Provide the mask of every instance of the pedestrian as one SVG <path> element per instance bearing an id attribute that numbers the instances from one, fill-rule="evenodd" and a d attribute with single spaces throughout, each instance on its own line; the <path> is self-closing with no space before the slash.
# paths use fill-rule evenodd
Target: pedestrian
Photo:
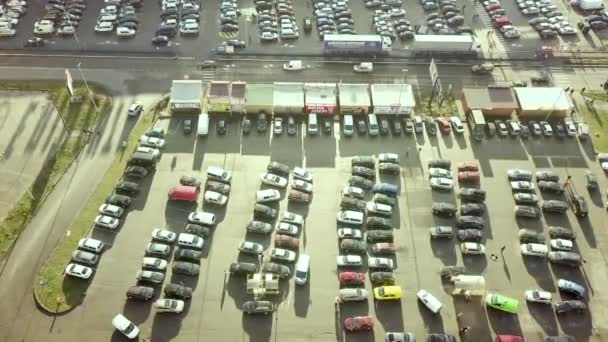
<path id="1" fill-rule="evenodd" d="M 565 92 L 569 92 L 570 88 L 571 87 L 566 87 L 565 90 Z"/>
<path id="2" fill-rule="evenodd" d="M 469 329 L 470 327 L 468 326 L 466 326 L 462 328 L 459 331 L 460 335 L 464 335 Z"/>
<path id="3" fill-rule="evenodd" d="M 504 244 L 500 249 L 501 253 L 501 254 L 505 251 L 506 247 Z"/>
<path id="4" fill-rule="evenodd" d="M 101 136 L 101 132 L 99 131 L 96 132 L 97 137 L 100 137 Z"/>
<path id="5" fill-rule="evenodd" d="M 585 94 L 584 93 L 586 89 L 584 86 L 581 90 L 581 94 Z"/>
<path id="6" fill-rule="evenodd" d="M 493 261 L 497 261 L 498 260 L 498 256 L 494 254 L 491 254 L 491 258 Z"/>
<path id="7" fill-rule="evenodd" d="M 572 96 L 575 90 L 573 89 L 570 90 L 570 95 Z"/>

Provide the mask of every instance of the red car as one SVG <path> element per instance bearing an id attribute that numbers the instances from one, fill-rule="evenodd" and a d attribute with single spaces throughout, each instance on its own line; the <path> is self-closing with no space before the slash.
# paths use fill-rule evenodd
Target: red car
<path id="1" fill-rule="evenodd" d="M 513 25 L 512 24 L 511 20 L 507 17 L 503 16 L 499 16 L 501 17 L 494 18 L 493 22 L 493 26 L 496 28 L 498 28 L 509 25 Z"/>
<path id="2" fill-rule="evenodd" d="M 357 316 L 355 317 L 351 317 L 344 320 L 344 326 L 345 330 L 350 332 L 369 331 L 373 329 L 374 325 L 374 319 L 370 316 Z"/>
<path id="3" fill-rule="evenodd" d="M 339 281 L 341 285 L 363 285 L 365 281 L 365 275 L 364 273 L 354 272 L 341 272 L 339 275 Z"/>
<path id="4" fill-rule="evenodd" d="M 498 335 L 496 339 L 496 342 L 524 342 L 524 341 L 523 337 L 514 335 Z"/>
<path id="5" fill-rule="evenodd" d="M 299 249 L 299 239 L 290 236 L 279 234 L 278 233 L 275 237 L 275 245 L 279 247 L 284 247 L 297 250 Z"/>
<path id="6" fill-rule="evenodd" d="M 458 180 L 461 182 L 475 182 L 479 181 L 480 175 L 478 171 L 462 171 L 458 173 Z"/>
<path id="7" fill-rule="evenodd" d="M 485 6 L 485 10 L 488 12 L 498 9 L 502 8 L 500 4 L 493 4 L 495 5 L 491 5 Z"/>
<path id="8" fill-rule="evenodd" d="M 451 126 L 449 120 L 446 118 L 438 118 L 437 121 L 439 127 L 442 133 L 446 133 L 447 134 L 451 132 Z"/>
<path id="9" fill-rule="evenodd" d="M 467 161 L 469 162 L 461 162 L 457 164 L 458 171 L 478 171 L 478 166 L 476 162 L 472 161 Z"/>

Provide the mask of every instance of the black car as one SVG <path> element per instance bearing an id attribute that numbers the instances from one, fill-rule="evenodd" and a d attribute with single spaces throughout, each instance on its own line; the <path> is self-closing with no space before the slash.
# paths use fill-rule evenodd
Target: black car
<path id="1" fill-rule="evenodd" d="M 257 270 L 257 265 L 253 263 L 243 262 L 236 262 L 231 264 L 230 265 L 229 270 L 230 274 L 237 275 L 243 275 L 254 274 Z"/>
<path id="2" fill-rule="evenodd" d="M 255 204 L 254 209 L 254 215 L 262 217 L 272 218 L 276 217 L 277 213 L 277 210 L 265 205 L 261 204 L 257 203 L 259 204 Z"/>
<path id="3" fill-rule="evenodd" d="M 130 206 L 132 202 L 132 198 L 128 196 L 115 194 L 112 194 L 105 199 L 105 203 L 118 206 L 124 208 L 126 208 Z"/>
<path id="4" fill-rule="evenodd" d="M 483 218 L 475 216 L 460 216 L 457 220 L 456 224 L 459 229 L 479 229 L 479 230 L 483 229 L 485 225 L 485 221 Z"/>
<path id="5" fill-rule="evenodd" d="M 359 240 L 351 239 L 343 239 L 340 243 L 340 250 L 347 254 L 363 254 L 366 252 L 367 248 L 367 244 L 364 242 Z"/>
<path id="6" fill-rule="evenodd" d="M 243 121 L 242 128 L 242 133 L 245 134 L 249 134 L 251 129 L 251 120 L 250 120 L 247 118 L 246 117 Z"/>
<path id="7" fill-rule="evenodd" d="M 547 200 L 543 202 L 541 207 L 544 212 L 564 213 L 566 212 L 568 208 L 568 204 L 566 202 L 558 200 Z"/>
<path id="8" fill-rule="evenodd" d="M 451 166 L 451 162 L 450 160 L 438 159 L 436 160 L 432 160 L 428 162 L 428 168 L 440 168 L 448 170 L 450 170 Z"/>
<path id="9" fill-rule="evenodd" d="M 377 193 L 373 196 L 372 200 L 377 203 L 384 204 L 392 206 L 395 206 L 397 203 L 397 199 L 386 195 L 381 193 Z"/>
<path id="10" fill-rule="evenodd" d="M 45 41 L 41 38 L 37 37 L 29 39 L 28 40 L 24 42 L 24 47 L 40 47 L 45 45 Z"/>
<path id="11" fill-rule="evenodd" d="M 227 129 L 226 124 L 226 120 L 224 119 L 219 119 L 216 124 L 216 129 L 217 133 L 222 135 L 225 134 Z"/>
<path id="12" fill-rule="evenodd" d="M 136 194 L 139 192 L 139 188 L 137 183 L 132 182 L 128 182 L 124 181 L 126 182 L 121 182 L 116 185 L 114 189 L 117 193 L 122 194 L 130 194 L 128 195 Z"/>
<path id="13" fill-rule="evenodd" d="M 390 230 L 371 230 L 367 232 L 366 233 L 366 239 L 369 243 L 382 242 L 393 242 L 394 238 L 393 232 Z"/>
<path id="14" fill-rule="evenodd" d="M 163 46 L 161 45 L 166 45 L 169 43 L 169 39 L 168 37 L 163 35 L 158 35 L 160 36 L 155 36 L 152 40 L 152 44 L 154 45 Z"/>
<path id="15" fill-rule="evenodd" d="M 576 253 L 570 252 L 558 251 L 548 252 L 548 258 L 551 263 L 565 266 L 574 267 L 579 267 L 583 261 L 580 255 Z"/>
<path id="16" fill-rule="evenodd" d="M 485 211 L 485 207 L 481 204 L 475 203 L 465 203 L 461 205 L 460 209 L 460 213 L 461 215 L 470 216 L 481 216 L 483 215 Z"/>
<path id="17" fill-rule="evenodd" d="M 181 185 L 188 186 L 193 186 L 199 188 L 201 188 L 200 187 L 202 183 L 198 178 L 194 176 L 189 176 L 185 175 L 180 177 L 179 182 Z"/>
<path id="18" fill-rule="evenodd" d="M 436 203 L 432 203 L 432 212 L 434 215 L 441 216 L 451 217 L 455 215 L 457 211 L 457 207 L 453 204 L 444 202 L 440 202 Z"/>
<path id="19" fill-rule="evenodd" d="M 266 115 L 265 113 L 261 113 L 258 115 L 257 124 L 257 131 L 260 132 L 265 132 L 267 129 L 268 122 L 267 121 Z"/>
<path id="20" fill-rule="evenodd" d="M 550 170 L 545 170 L 541 171 L 537 171 L 535 174 L 537 182 L 538 181 L 543 181 L 558 182 L 560 178 L 558 174 Z"/>
<path id="21" fill-rule="evenodd" d="M 366 202 L 362 200 L 357 199 L 350 197 L 344 196 L 342 199 L 340 204 L 341 208 L 348 210 L 353 210 L 357 211 L 364 212 L 366 207 Z"/>
<path id="22" fill-rule="evenodd" d="M 364 120 L 358 120 L 356 126 L 357 132 L 359 135 L 363 135 L 367 133 L 367 126 Z"/>
<path id="23" fill-rule="evenodd" d="M 537 243 L 544 244 L 545 242 L 545 238 L 544 234 L 528 229 L 520 229 L 518 233 L 520 242 L 523 243 Z"/>
<path id="24" fill-rule="evenodd" d="M 385 135 L 386 135 L 389 133 L 390 129 L 389 121 L 386 119 L 382 119 L 381 118 L 379 127 L 380 129 L 380 134 Z"/>
<path id="25" fill-rule="evenodd" d="M 174 274 L 178 274 L 194 276 L 198 275 L 200 270 L 200 266 L 197 264 L 191 263 L 189 262 L 177 261 L 173 263 L 173 272 Z"/>
<path id="26" fill-rule="evenodd" d="M 170 298 L 174 298 L 187 299 L 191 298 L 193 290 L 189 287 L 176 284 L 167 284 L 164 289 L 164 293 L 166 297 Z"/>
<path id="27" fill-rule="evenodd" d="M 394 285 L 395 283 L 395 277 L 394 273 L 382 271 L 383 272 L 375 272 L 371 273 L 370 280 L 373 285 Z"/>
<path id="28" fill-rule="evenodd" d="M 392 229 L 392 221 L 388 219 L 379 217 L 367 217 L 366 219 L 366 223 L 365 223 L 368 230 L 379 229 L 388 229 L 388 230 Z"/>
<path id="29" fill-rule="evenodd" d="M 475 229 L 463 229 L 457 231 L 457 238 L 462 241 L 480 242 L 483 239 L 483 235 L 482 231 Z"/>
<path id="30" fill-rule="evenodd" d="M 332 130 L 332 122 L 329 120 L 324 120 L 322 126 L 323 132 L 326 134 L 331 134 Z"/>
<path id="31" fill-rule="evenodd" d="M 210 229 L 211 228 L 200 225 L 192 223 L 188 223 L 185 228 L 185 232 L 191 234 L 204 238 L 208 237 L 210 234 Z"/>
<path id="32" fill-rule="evenodd" d="M 153 298 L 154 296 L 154 288 L 145 286 L 132 286 L 127 290 L 126 295 L 128 299 L 143 300 L 149 300 Z"/>
<path id="33" fill-rule="evenodd" d="M 351 174 L 354 175 L 363 177 L 372 180 L 374 180 L 376 175 L 375 170 L 376 169 L 373 169 L 361 166 L 355 166 L 351 168 Z"/>
<path id="34" fill-rule="evenodd" d="M 275 162 L 270 162 L 267 166 L 267 171 L 271 173 L 288 176 L 290 172 L 290 170 L 289 166 L 281 163 Z"/>
<path id="35" fill-rule="evenodd" d="M 434 333 L 432 334 L 428 334 L 427 337 L 427 342 L 457 342 L 457 338 L 451 335 L 440 333 Z"/>
<path id="36" fill-rule="evenodd" d="M 432 135 L 436 135 L 437 133 L 437 126 L 435 120 L 432 119 L 434 118 L 428 117 L 425 121 L 425 127 L 427 131 L 427 134 Z"/>
<path id="37" fill-rule="evenodd" d="M 547 181 L 538 181 L 538 186 L 541 191 L 544 191 L 555 194 L 562 194 L 564 191 L 564 186 L 561 184 L 557 182 Z"/>
<path id="38" fill-rule="evenodd" d="M 230 186 L 227 184 L 216 181 L 213 181 L 207 180 L 206 186 L 207 190 L 210 190 L 221 193 L 225 195 L 229 193 L 230 191 Z"/>
<path id="39" fill-rule="evenodd" d="M 238 25 L 230 24 L 223 24 L 221 27 L 221 32 L 235 32 L 239 30 L 239 29 Z"/>
<path id="40" fill-rule="evenodd" d="M 131 166 L 127 167 L 123 175 L 133 178 L 137 179 L 141 179 L 145 177 L 148 173 L 148 172 L 145 167 L 135 166 Z"/>
<path id="41" fill-rule="evenodd" d="M 459 193 L 459 197 L 460 197 L 462 201 L 477 203 L 481 203 L 485 202 L 486 194 L 485 190 L 472 188 L 462 188 Z"/>
<path id="42" fill-rule="evenodd" d="M 311 32 L 312 28 L 312 18 L 308 17 L 304 17 L 303 21 L 303 25 L 305 32 Z"/>
<path id="43" fill-rule="evenodd" d="M 575 240 L 576 238 L 576 232 L 570 229 L 562 227 L 556 226 L 549 226 L 549 234 L 552 239 L 562 239 Z"/>
<path id="44" fill-rule="evenodd" d="M 555 133 L 558 138 L 562 138 L 565 137 L 566 133 L 565 129 L 562 123 L 558 122 L 554 124 L 555 129 Z"/>
<path id="45" fill-rule="evenodd" d="M 254 301 L 248 301 L 243 304 L 242 308 L 244 313 L 251 314 L 267 314 L 272 313 L 273 309 L 273 304 L 269 301 L 261 301 L 258 300 Z"/>
<path id="46" fill-rule="evenodd" d="M 597 176 L 593 173 L 589 171 L 587 171 L 585 177 L 586 182 L 586 186 L 589 191 L 595 191 L 599 188 L 599 184 Z"/>
<path id="47" fill-rule="evenodd" d="M 359 187 L 368 190 L 372 189 L 372 188 L 374 184 L 373 182 L 367 179 L 360 176 L 351 176 L 348 181 L 348 185 Z"/>
<path id="48" fill-rule="evenodd" d="M 289 267 L 276 263 L 270 262 L 263 265 L 262 270 L 263 272 L 272 273 L 277 275 L 281 278 L 286 278 L 290 276 L 290 271 Z"/>
<path id="49" fill-rule="evenodd" d="M 579 313 L 586 310 L 587 308 L 586 304 L 582 301 L 578 300 L 569 300 L 565 301 L 562 301 L 555 304 L 554 306 L 556 314 L 562 314 L 571 312 L 575 312 Z"/>
<path id="50" fill-rule="evenodd" d="M 401 122 L 398 120 L 393 120 L 392 131 L 393 135 L 401 135 L 402 133 L 402 129 Z"/>
<path id="51" fill-rule="evenodd" d="M 182 248 L 177 248 L 174 254 L 174 258 L 177 260 L 183 260 L 190 261 L 198 263 L 202 257 L 202 253 L 198 251 L 190 249 Z"/>
<path id="52" fill-rule="evenodd" d="M 360 166 L 373 169 L 375 168 L 375 161 L 372 157 L 362 156 L 356 156 L 351 159 L 351 165 L 352 167 L 356 166 Z"/>

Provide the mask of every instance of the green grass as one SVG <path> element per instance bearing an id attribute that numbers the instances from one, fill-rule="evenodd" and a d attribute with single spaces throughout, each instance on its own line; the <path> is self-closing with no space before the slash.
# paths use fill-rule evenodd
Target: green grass
<path id="1" fill-rule="evenodd" d="M 450 116 L 455 115 L 452 113 L 457 113 L 457 109 L 455 104 L 455 100 L 452 96 L 446 95 L 443 102 L 440 107 L 437 101 L 432 101 L 429 109 L 429 101 L 431 94 L 429 93 L 423 93 L 416 97 L 416 106 L 415 110 L 417 115 L 429 115 L 435 117 Z"/>
<path id="2" fill-rule="evenodd" d="M 606 102 L 608 102 L 608 95 L 606 92 L 602 91 L 585 91 L 585 92 L 583 95 L 583 96 L 594 99 L 597 101 Z"/>
<path id="3" fill-rule="evenodd" d="M 0 90 L 46 91 L 66 124 L 67 133 L 63 135 L 56 152 L 45 161 L 29 190 L 15 204 L 0 224 L 0 259 L 4 257 L 25 226 L 34 215 L 47 196 L 53 189 L 64 173 L 75 159 L 81 149 L 86 143 L 84 135 L 73 135 L 70 133 L 94 128 L 97 120 L 107 112 L 111 105 L 111 98 L 104 95 L 95 95 L 96 103 L 101 113 L 95 114 L 93 103 L 89 96 L 85 96 L 86 90 L 78 84 L 74 84 L 76 94 L 83 96 L 83 101 L 79 103 L 70 103 L 70 96 L 63 82 L 39 81 L 16 81 L 14 82 L 0 82 Z M 96 94 L 103 94 L 103 90 L 93 86 L 92 91 Z"/>
<path id="4" fill-rule="evenodd" d="M 591 133 L 591 137 L 595 151 L 600 152 L 608 152 L 608 112 L 596 109 L 598 107 L 597 105 L 593 107 L 581 107 L 580 112 L 583 115 L 584 119 L 589 125 Z"/>
<path id="5" fill-rule="evenodd" d="M 112 190 L 122 175 L 127 163 L 128 156 L 119 154 L 115 159 L 92 195 L 87 201 L 84 208 L 69 229 L 71 234 L 64 238 L 49 257 L 46 263 L 37 275 L 34 287 L 34 293 L 39 303 L 50 312 L 66 312 L 83 301 L 86 290 L 89 286 L 89 282 L 71 277 L 64 277 L 63 272 L 70 259 L 71 253 L 77 248 L 78 242 L 82 237 L 86 236 L 97 213 L 98 208 Z M 129 138 L 127 147 L 124 153 L 134 150 L 138 143 L 138 139 L 154 122 L 154 113 L 159 111 L 167 105 L 166 100 L 162 105 L 152 109 L 143 116 L 133 130 Z"/>

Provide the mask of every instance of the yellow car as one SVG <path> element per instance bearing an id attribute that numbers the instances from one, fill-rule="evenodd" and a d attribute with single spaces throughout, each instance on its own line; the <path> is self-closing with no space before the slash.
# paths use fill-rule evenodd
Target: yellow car
<path id="1" fill-rule="evenodd" d="M 374 289 L 374 298 L 377 300 L 396 300 L 401 299 L 402 295 L 402 290 L 400 286 L 382 286 Z"/>

